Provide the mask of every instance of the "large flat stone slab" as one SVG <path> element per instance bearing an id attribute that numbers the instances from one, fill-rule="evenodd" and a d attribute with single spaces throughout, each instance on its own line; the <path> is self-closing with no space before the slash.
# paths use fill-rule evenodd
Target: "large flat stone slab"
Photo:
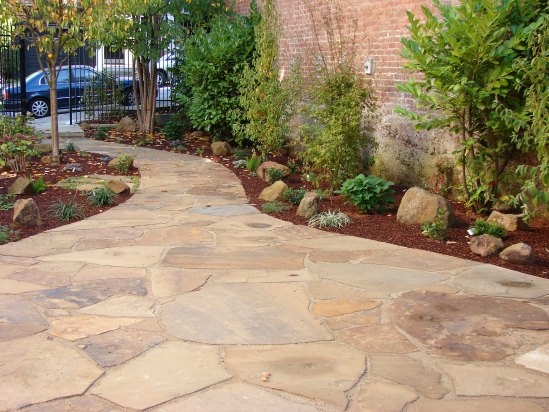
<path id="1" fill-rule="evenodd" d="M 522 273 L 491 265 L 481 265 L 469 269 L 458 277 L 451 280 L 448 284 L 461 290 L 468 294 L 479 295 L 505 297 L 524 298 L 528 299 L 540 297 L 549 294 L 549 279 L 539 278 Z"/>
<path id="2" fill-rule="evenodd" d="M 168 331 L 181 339 L 198 342 L 216 344 L 277 344 L 331 340 L 333 337 L 308 311 L 309 299 L 299 284 L 215 284 L 209 285 L 196 292 L 180 296 L 174 301 L 165 305 L 161 317 Z"/>
<path id="3" fill-rule="evenodd" d="M 347 314 L 361 311 L 374 309 L 381 305 L 381 301 L 369 300 L 336 299 L 334 300 L 321 301 L 314 304 L 311 311 L 316 315 L 327 317 L 333 317 Z"/>
<path id="4" fill-rule="evenodd" d="M 226 217 L 232 216 L 247 215 L 259 214 L 260 213 L 257 209 L 250 205 L 245 204 L 243 205 L 228 205 L 214 206 L 202 208 L 195 208 L 187 210 L 191 213 L 197 214 Z"/>
<path id="5" fill-rule="evenodd" d="M 21 297 L 10 295 L 0 295 L 0 340 L 7 340 L 21 337 L 33 334 L 45 330 L 48 326 L 47 320 L 35 309 L 33 305 L 28 302 Z"/>
<path id="6" fill-rule="evenodd" d="M 163 260 L 163 265 L 193 269 L 201 268 L 210 269 L 278 269 L 300 269 L 304 268 L 304 262 L 305 254 L 288 251 L 273 247 L 262 247 L 254 248 L 252 254 L 249 249 L 235 248 L 205 248 L 177 247 L 169 250 Z"/>
<path id="7" fill-rule="evenodd" d="M 389 324 L 370 324 L 342 330 L 337 333 L 338 338 L 344 342 L 358 349 L 368 353 L 394 353 L 399 354 L 415 352 L 418 350 L 405 336 L 398 332 L 394 326 Z"/>
<path id="8" fill-rule="evenodd" d="M 382 382 L 373 382 L 371 383 L 366 383 L 361 386 L 356 404 L 356 410 L 363 412 L 401 412 L 406 405 L 411 403 L 419 397 L 418 394 L 408 387 Z"/>
<path id="9" fill-rule="evenodd" d="M 475 296 L 451 295 L 436 293 L 409 292 L 396 299 L 388 312 L 391 321 L 397 324 L 406 332 L 423 343 L 429 351 L 438 355 L 458 359 L 492 361 L 500 360 L 512 354 L 522 343 L 518 337 L 513 337 L 513 329 L 537 330 L 549 328 L 549 317 L 546 312 L 524 302 L 501 298 L 492 298 Z"/>
<path id="10" fill-rule="evenodd" d="M 220 364 L 220 358 L 219 349 L 215 347 L 178 342 L 166 342 L 148 351 L 142 356 L 132 360 L 108 374 L 91 390 L 92 393 L 127 408 L 144 409 L 163 403 L 180 396 L 194 392 L 230 378 L 230 376 Z"/>
<path id="11" fill-rule="evenodd" d="M 368 264 L 327 264 L 310 264 L 309 269 L 312 273 L 323 279 L 329 280 L 365 290 L 365 297 L 378 298 L 388 298 L 394 294 L 420 288 L 430 284 L 439 282 L 445 280 L 449 276 L 430 272 Z"/>
<path id="12" fill-rule="evenodd" d="M 45 403 L 34 405 L 25 409 L 25 412 L 123 412 L 123 409 L 101 398 L 91 395 L 84 395 L 82 396 L 74 397 L 67 399 L 62 399 Z"/>
<path id="13" fill-rule="evenodd" d="M 343 236 L 339 235 L 331 236 L 326 236 L 325 233 L 311 228 L 312 234 L 316 234 L 318 235 L 311 239 L 302 239 L 292 240 L 286 244 L 312 249 L 315 249 L 329 251 L 340 251 L 345 252 L 356 251 L 375 250 L 379 251 L 404 249 L 400 246 L 394 245 L 387 243 L 351 236 Z"/>
<path id="14" fill-rule="evenodd" d="M 72 276 L 82 268 L 83 264 L 76 262 L 66 262 L 62 264 L 43 263 L 22 269 L 10 275 L 10 279 L 39 284 L 51 288 L 69 286 L 71 283 Z"/>
<path id="15" fill-rule="evenodd" d="M 107 266 L 88 264 L 83 267 L 78 273 L 73 276 L 73 281 L 77 282 L 107 279 L 122 279 L 141 278 L 146 276 L 146 269 L 142 268 L 132 268 Z"/>
<path id="16" fill-rule="evenodd" d="M 208 270 L 200 269 L 184 269 L 169 267 L 157 266 L 151 269 L 152 289 L 153 295 L 157 298 L 167 298 L 190 292 L 197 289 L 206 283 L 211 274 Z"/>
<path id="17" fill-rule="evenodd" d="M 277 389 L 315 399 L 320 399 L 344 409 L 347 404 L 347 398 L 344 392 L 353 387 L 365 370 L 365 359 L 364 354 L 345 345 L 331 342 L 293 345 L 250 347 L 230 347 L 225 350 L 225 363 L 229 370 L 235 372 L 238 377 L 253 384 Z M 268 381 L 262 381 L 261 376 L 264 371 L 271 374 Z"/>
<path id="18" fill-rule="evenodd" d="M 205 411 L 215 411 L 219 412 L 226 411 L 251 412 L 255 411 L 270 412 L 314 412 L 319 410 L 315 407 L 289 400 L 253 385 L 238 383 L 228 384 L 220 388 L 215 388 L 206 392 L 200 393 L 184 399 L 176 401 L 167 405 L 159 407 L 158 412 Z"/>
<path id="19" fill-rule="evenodd" d="M 82 393 L 104 372 L 75 349 L 47 339 L 43 336 L 33 336 L 9 342 L 0 342 L 0 409 L 8 410 L 59 398 L 83 394 Z"/>
<path id="20" fill-rule="evenodd" d="M 36 291 L 47 289 L 47 287 L 38 284 L 26 282 L 18 281 L 10 279 L 4 279 L 0 278 L 0 289 L 1 293 L 6 294 L 19 294 Z"/>
<path id="21" fill-rule="evenodd" d="M 197 246 L 212 245 L 214 240 L 213 234 L 202 228 L 182 226 L 174 226 L 176 227 L 171 227 L 147 230 L 139 240 L 135 241 L 135 245 L 144 246 Z"/>
<path id="22" fill-rule="evenodd" d="M 248 269 L 246 270 L 231 269 L 233 270 L 216 270 L 212 271 L 213 275 L 210 281 L 214 283 L 244 283 L 249 282 L 253 283 L 260 282 L 270 283 L 291 282 L 306 282 L 314 279 L 310 274 L 307 269 L 291 270 L 292 269 L 280 270 L 267 269 L 257 270 Z"/>
<path id="23" fill-rule="evenodd" d="M 141 330 L 133 329 L 119 329 L 109 332 L 87 338 L 81 342 L 85 347 L 84 349 L 87 354 L 102 367 L 109 367 L 121 364 L 165 341 L 167 339 L 159 334 Z"/>
<path id="24" fill-rule="evenodd" d="M 445 362 L 437 362 L 437 365 L 447 373 L 454 384 L 456 394 L 459 396 L 493 396 L 516 397 L 539 397 L 543 398 L 548 396 L 547 388 L 549 387 L 549 376 L 518 367 L 469 363 Z"/>
<path id="25" fill-rule="evenodd" d="M 64 316 L 50 319 L 50 326 L 48 333 L 53 336 L 72 341 L 85 338 L 89 336 L 101 334 L 118 328 L 122 326 L 126 326 L 140 321 L 139 319 L 131 318 L 116 318 L 101 316 L 81 315 L 83 316 Z"/>
<path id="26" fill-rule="evenodd" d="M 492 412 L 542 412 L 547 410 L 533 402 L 525 400 L 507 399 L 474 399 L 458 400 L 452 399 L 444 400 L 422 399 L 417 406 L 417 412 L 477 412 L 481 411 Z"/>
<path id="27" fill-rule="evenodd" d="M 117 295 L 99 303 L 80 309 L 79 313 L 94 315 L 120 317 L 133 317 L 142 318 L 153 317 L 155 316 L 153 308 L 154 302 L 147 298 L 140 297 L 129 295 Z"/>
<path id="28" fill-rule="evenodd" d="M 522 355 L 515 360 L 516 363 L 524 366 L 530 369 L 536 370 L 544 373 L 549 374 L 549 343 L 537 349 Z"/>
<path id="29" fill-rule="evenodd" d="M 146 267 L 154 264 L 158 262 L 164 250 L 163 246 L 129 246 L 127 247 L 118 247 L 103 249 L 90 250 L 54 255 L 44 257 L 40 258 L 45 261 L 64 262 L 73 261 L 111 266 L 136 267 Z"/>

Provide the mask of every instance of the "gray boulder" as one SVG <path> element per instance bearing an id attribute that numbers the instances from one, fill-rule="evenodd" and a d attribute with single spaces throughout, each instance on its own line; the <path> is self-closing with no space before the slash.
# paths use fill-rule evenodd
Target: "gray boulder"
<path id="1" fill-rule="evenodd" d="M 134 120 L 127 116 L 126 116 L 121 119 L 117 125 L 116 130 L 117 131 L 122 133 L 129 132 L 135 132 L 136 130 L 136 125 Z"/>
<path id="2" fill-rule="evenodd" d="M 528 245 L 524 243 L 518 243 L 508 247 L 501 252 L 498 256 L 503 260 L 511 263 L 522 264 L 530 264 L 535 261 L 535 257 L 532 248 Z"/>
<path id="3" fill-rule="evenodd" d="M 490 215 L 487 220 L 487 222 L 492 223 L 496 223 L 502 226 L 509 232 L 526 229 L 527 225 L 522 220 L 523 214 L 510 214 L 502 213 L 498 211 L 494 210 Z"/>
<path id="4" fill-rule="evenodd" d="M 28 227 L 41 226 L 42 223 L 38 207 L 33 199 L 21 199 L 16 201 L 14 205 L 14 210 L 13 221 L 15 225 Z"/>
<path id="5" fill-rule="evenodd" d="M 214 155 L 219 156 L 226 156 L 231 154 L 232 152 L 232 148 L 230 144 L 226 142 L 220 141 L 216 141 L 211 144 L 211 149 Z"/>
<path id="6" fill-rule="evenodd" d="M 483 257 L 494 255 L 500 251 L 503 247 L 503 243 L 501 239 L 487 234 L 482 235 L 473 237 L 470 242 L 470 250 L 474 253 Z"/>
<path id="7" fill-rule="evenodd" d="M 297 211 L 297 215 L 308 219 L 317 214 L 319 210 L 319 204 L 320 196 L 315 192 L 308 192 L 303 198 L 300 203 Z"/>
<path id="8" fill-rule="evenodd" d="M 288 187 L 283 181 L 278 181 L 263 190 L 259 196 L 259 199 L 268 202 L 270 202 L 283 199 L 283 196 Z"/>
<path id="9" fill-rule="evenodd" d="M 32 182 L 28 178 L 18 177 L 12 184 L 8 189 L 8 194 L 19 195 L 29 195 L 34 193 Z"/>
<path id="10" fill-rule="evenodd" d="M 454 217 L 453 209 L 447 200 L 441 196 L 432 193 L 418 187 L 414 187 L 407 190 L 401 201 L 397 214 L 397 220 L 402 223 L 420 225 L 426 222 L 433 222 L 436 220 L 438 211 L 440 209 L 444 210 L 444 221 L 448 227 L 453 223 Z"/>

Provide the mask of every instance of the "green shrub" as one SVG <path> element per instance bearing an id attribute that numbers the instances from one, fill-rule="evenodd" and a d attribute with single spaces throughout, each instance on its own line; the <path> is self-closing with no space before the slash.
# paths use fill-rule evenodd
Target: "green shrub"
<path id="1" fill-rule="evenodd" d="M 133 166 L 133 162 L 135 158 L 135 156 L 128 154 L 124 154 L 120 156 L 119 155 L 115 168 L 120 174 L 127 174 Z"/>
<path id="2" fill-rule="evenodd" d="M 109 126 L 102 126 L 98 128 L 93 136 L 94 139 L 96 140 L 105 141 L 108 136 L 108 132 L 113 128 Z"/>
<path id="3" fill-rule="evenodd" d="M 288 205 L 284 203 L 277 201 L 273 201 L 275 202 L 268 202 L 264 204 L 261 206 L 262 210 L 266 213 L 277 213 L 285 211 L 290 209 L 291 207 Z"/>
<path id="4" fill-rule="evenodd" d="M 259 167 L 261 163 L 261 159 L 254 153 L 251 157 L 246 160 L 246 169 L 251 172 L 256 172 Z"/>
<path id="5" fill-rule="evenodd" d="M 230 17 L 223 15 L 216 15 L 212 20 L 208 28 L 199 28 L 185 41 L 185 51 L 182 57 L 182 63 L 174 68 L 174 75 L 180 81 L 175 90 L 175 100 L 183 106 L 191 121 L 193 128 L 211 132 L 214 138 L 218 140 L 230 140 L 231 132 L 234 125 L 242 123 L 243 119 L 239 106 L 239 82 L 244 68 L 251 60 L 254 47 L 253 27 L 248 17 L 238 15 Z"/>
<path id="6" fill-rule="evenodd" d="M 331 227 L 340 228 L 348 225 L 352 222 L 350 218 L 344 213 L 339 211 L 326 211 L 318 214 L 309 219 L 308 224 L 311 227 L 320 227 L 318 228 Z"/>
<path id="7" fill-rule="evenodd" d="M 33 188 L 33 192 L 37 194 L 42 193 L 46 191 L 46 185 L 44 181 L 42 176 L 41 176 L 36 180 L 31 179 L 32 184 Z"/>
<path id="8" fill-rule="evenodd" d="M 282 180 L 285 176 L 283 171 L 279 169 L 274 168 L 269 168 L 271 169 L 268 169 L 269 180 L 272 184 L 273 183 L 277 181 Z"/>
<path id="9" fill-rule="evenodd" d="M 65 145 L 64 150 L 65 152 L 70 153 L 76 152 L 80 150 L 79 149 L 73 142 L 70 141 Z"/>
<path id="10" fill-rule="evenodd" d="M 236 160 L 244 160 L 248 158 L 250 154 L 249 150 L 244 148 L 238 148 L 236 149 L 235 150 L 233 156 Z"/>
<path id="11" fill-rule="evenodd" d="M 111 190 L 104 186 L 103 186 L 91 191 L 88 195 L 89 203 L 93 206 L 99 207 L 100 206 L 108 206 L 114 204 L 116 199 L 116 194 Z"/>
<path id="12" fill-rule="evenodd" d="M 14 204 L 12 200 L 16 197 L 12 194 L 0 194 L 0 209 L 1 211 L 5 211 L 9 210 L 14 207 Z"/>
<path id="13" fill-rule="evenodd" d="M 68 221 L 73 220 L 77 220 L 83 218 L 83 209 L 75 200 L 71 200 L 67 202 L 59 201 L 55 201 L 50 208 L 50 213 L 55 217 L 61 220 Z"/>
<path id="14" fill-rule="evenodd" d="M 391 187 L 394 183 L 373 175 L 365 176 L 359 173 L 355 178 L 346 180 L 339 191 L 334 192 L 341 194 L 350 199 L 352 203 L 365 213 L 373 212 L 384 212 L 386 207 L 394 202 L 392 195 L 394 191 Z"/>
<path id="15" fill-rule="evenodd" d="M 0 244 L 4 244 L 9 242 L 16 241 L 19 239 L 19 232 L 15 230 L 14 231 L 11 227 L 7 226 L 0 225 Z"/>
<path id="16" fill-rule="evenodd" d="M 491 223 L 487 222 L 482 219 L 477 219 L 475 223 L 472 227 L 475 236 L 479 236 L 485 234 L 504 239 L 507 235 L 507 232 L 504 227 L 496 223 Z"/>
<path id="17" fill-rule="evenodd" d="M 237 168 L 242 169 L 246 168 L 247 164 L 247 161 L 243 159 L 239 159 L 232 162 L 234 167 Z"/>
<path id="18" fill-rule="evenodd" d="M 0 116 L 0 159 L 1 163 L 10 167 L 13 171 L 17 172 L 26 169 L 28 159 L 37 153 L 33 149 L 34 144 L 40 140 L 38 133 L 33 127 L 29 125 L 29 118 L 24 116 L 18 116 L 14 118 L 6 116 Z"/>
<path id="19" fill-rule="evenodd" d="M 424 222 L 421 227 L 422 234 L 435 240 L 441 241 L 445 239 L 447 235 L 447 224 L 445 218 L 445 213 L 444 209 L 439 208 L 437 211 L 437 216 L 434 222 Z"/>
<path id="20" fill-rule="evenodd" d="M 179 118 L 171 118 L 162 129 L 163 134 L 167 140 L 172 141 L 184 140 L 184 132 L 190 129 L 188 122 Z"/>
<path id="21" fill-rule="evenodd" d="M 297 189 L 289 188 L 284 192 L 284 198 L 291 203 L 295 205 L 299 205 L 301 201 L 304 197 L 306 193 L 306 189 L 302 188 Z"/>

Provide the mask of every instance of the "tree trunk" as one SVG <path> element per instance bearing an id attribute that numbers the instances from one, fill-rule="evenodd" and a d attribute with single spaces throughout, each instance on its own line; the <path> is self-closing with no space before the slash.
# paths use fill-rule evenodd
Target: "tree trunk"
<path id="1" fill-rule="evenodd" d="M 136 64 L 137 80 L 134 89 L 134 94 L 136 98 L 136 108 L 140 131 L 143 133 L 152 133 L 154 129 L 154 116 L 156 108 L 156 90 L 157 86 L 156 71 L 156 66 L 152 66 L 151 70 L 148 69 L 152 62 L 139 58 L 138 57 Z"/>
<path id="2" fill-rule="evenodd" d="M 53 67 L 49 67 L 50 79 L 50 104 L 51 126 L 52 155 L 53 163 L 59 163 L 60 159 L 59 140 L 58 117 L 57 90 L 57 78 L 55 70 L 56 69 L 54 64 Z"/>

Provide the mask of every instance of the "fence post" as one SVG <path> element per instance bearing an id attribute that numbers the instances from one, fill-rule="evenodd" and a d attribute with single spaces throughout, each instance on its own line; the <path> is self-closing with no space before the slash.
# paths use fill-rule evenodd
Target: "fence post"
<path id="1" fill-rule="evenodd" d="M 21 114 L 25 116 L 27 113 L 26 87 L 26 43 L 24 38 L 20 39 L 19 56 L 19 78 L 20 90 Z"/>

